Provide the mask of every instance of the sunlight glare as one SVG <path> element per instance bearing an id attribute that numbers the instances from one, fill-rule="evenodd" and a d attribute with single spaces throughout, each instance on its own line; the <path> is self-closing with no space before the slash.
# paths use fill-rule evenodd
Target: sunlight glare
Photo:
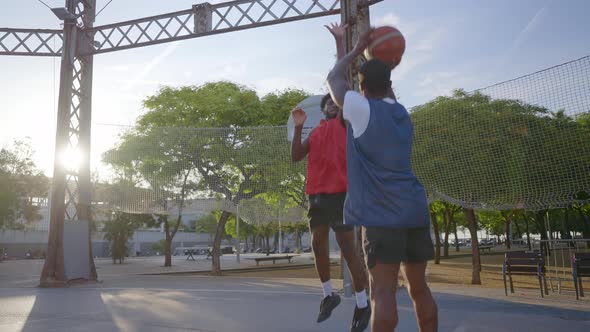
<path id="1" fill-rule="evenodd" d="M 69 146 L 61 155 L 60 160 L 61 164 L 69 171 L 78 171 L 82 163 L 82 152 L 78 149 L 73 149 Z"/>

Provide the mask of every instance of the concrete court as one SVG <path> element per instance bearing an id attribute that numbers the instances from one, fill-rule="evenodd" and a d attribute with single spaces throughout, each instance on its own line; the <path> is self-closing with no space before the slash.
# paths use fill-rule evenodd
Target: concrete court
<path id="1" fill-rule="evenodd" d="M 42 331 L 225 331 L 347 331 L 354 305 L 353 299 L 344 299 L 328 321 L 321 324 L 314 323 L 320 299 L 319 287 L 305 286 L 300 280 L 235 277 L 215 277 L 188 275 L 164 276 L 112 276 L 101 283 L 61 289 L 42 289 L 34 287 L 0 286 L 0 332 L 21 331 L 25 332 Z M 572 302 L 568 299 L 566 306 L 555 304 L 551 307 L 529 303 L 551 304 L 556 295 L 543 300 L 534 292 L 522 293 L 505 299 L 503 290 L 437 285 L 432 288 L 440 309 L 440 331 L 569 331 L 590 331 L 590 306 L 588 301 Z M 397 331 L 417 331 L 410 298 L 402 287 L 398 293 L 400 325 Z"/>

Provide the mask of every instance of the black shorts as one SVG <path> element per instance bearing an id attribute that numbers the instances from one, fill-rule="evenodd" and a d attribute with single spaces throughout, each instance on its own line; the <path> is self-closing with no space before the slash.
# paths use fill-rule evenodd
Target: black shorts
<path id="1" fill-rule="evenodd" d="M 310 207 L 308 213 L 310 229 L 313 230 L 314 227 L 318 225 L 328 225 L 336 232 L 351 231 L 355 228 L 351 225 L 343 225 L 343 216 L 344 202 L 346 197 L 346 193 L 338 193 L 336 194 L 318 194 L 309 196 Z"/>
<path id="2" fill-rule="evenodd" d="M 384 264 L 398 264 L 402 262 L 425 262 L 434 258 L 434 247 L 431 237 L 429 228 L 416 228 L 404 229 L 381 227 L 363 227 L 362 234 L 366 262 L 369 269 L 375 266 L 377 262 Z"/>

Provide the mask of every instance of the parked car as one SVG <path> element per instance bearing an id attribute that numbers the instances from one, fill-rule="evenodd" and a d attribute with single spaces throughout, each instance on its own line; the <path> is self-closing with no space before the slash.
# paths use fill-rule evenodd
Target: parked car
<path id="1" fill-rule="evenodd" d="M 226 246 L 221 248 L 221 254 L 233 254 L 234 252 L 234 250 L 232 246 Z"/>
<path id="2" fill-rule="evenodd" d="M 491 239 L 483 239 L 482 240 L 481 239 L 479 243 L 480 245 L 491 246 L 489 245 L 494 246 L 496 242 Z"/>

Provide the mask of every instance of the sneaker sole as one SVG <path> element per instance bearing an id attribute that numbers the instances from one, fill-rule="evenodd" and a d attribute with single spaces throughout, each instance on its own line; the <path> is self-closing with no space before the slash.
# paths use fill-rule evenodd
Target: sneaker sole
<path id="1" fill-rule="evenodd" d="M 339 297 L 338 296 L 336 304 L 328 311 L 326 317 L 320 320 L 319 318 L 317 321 L 317 323 L 320 323 L 330 318 L 332 312 L 341 302 L 341 298 Z"/>

